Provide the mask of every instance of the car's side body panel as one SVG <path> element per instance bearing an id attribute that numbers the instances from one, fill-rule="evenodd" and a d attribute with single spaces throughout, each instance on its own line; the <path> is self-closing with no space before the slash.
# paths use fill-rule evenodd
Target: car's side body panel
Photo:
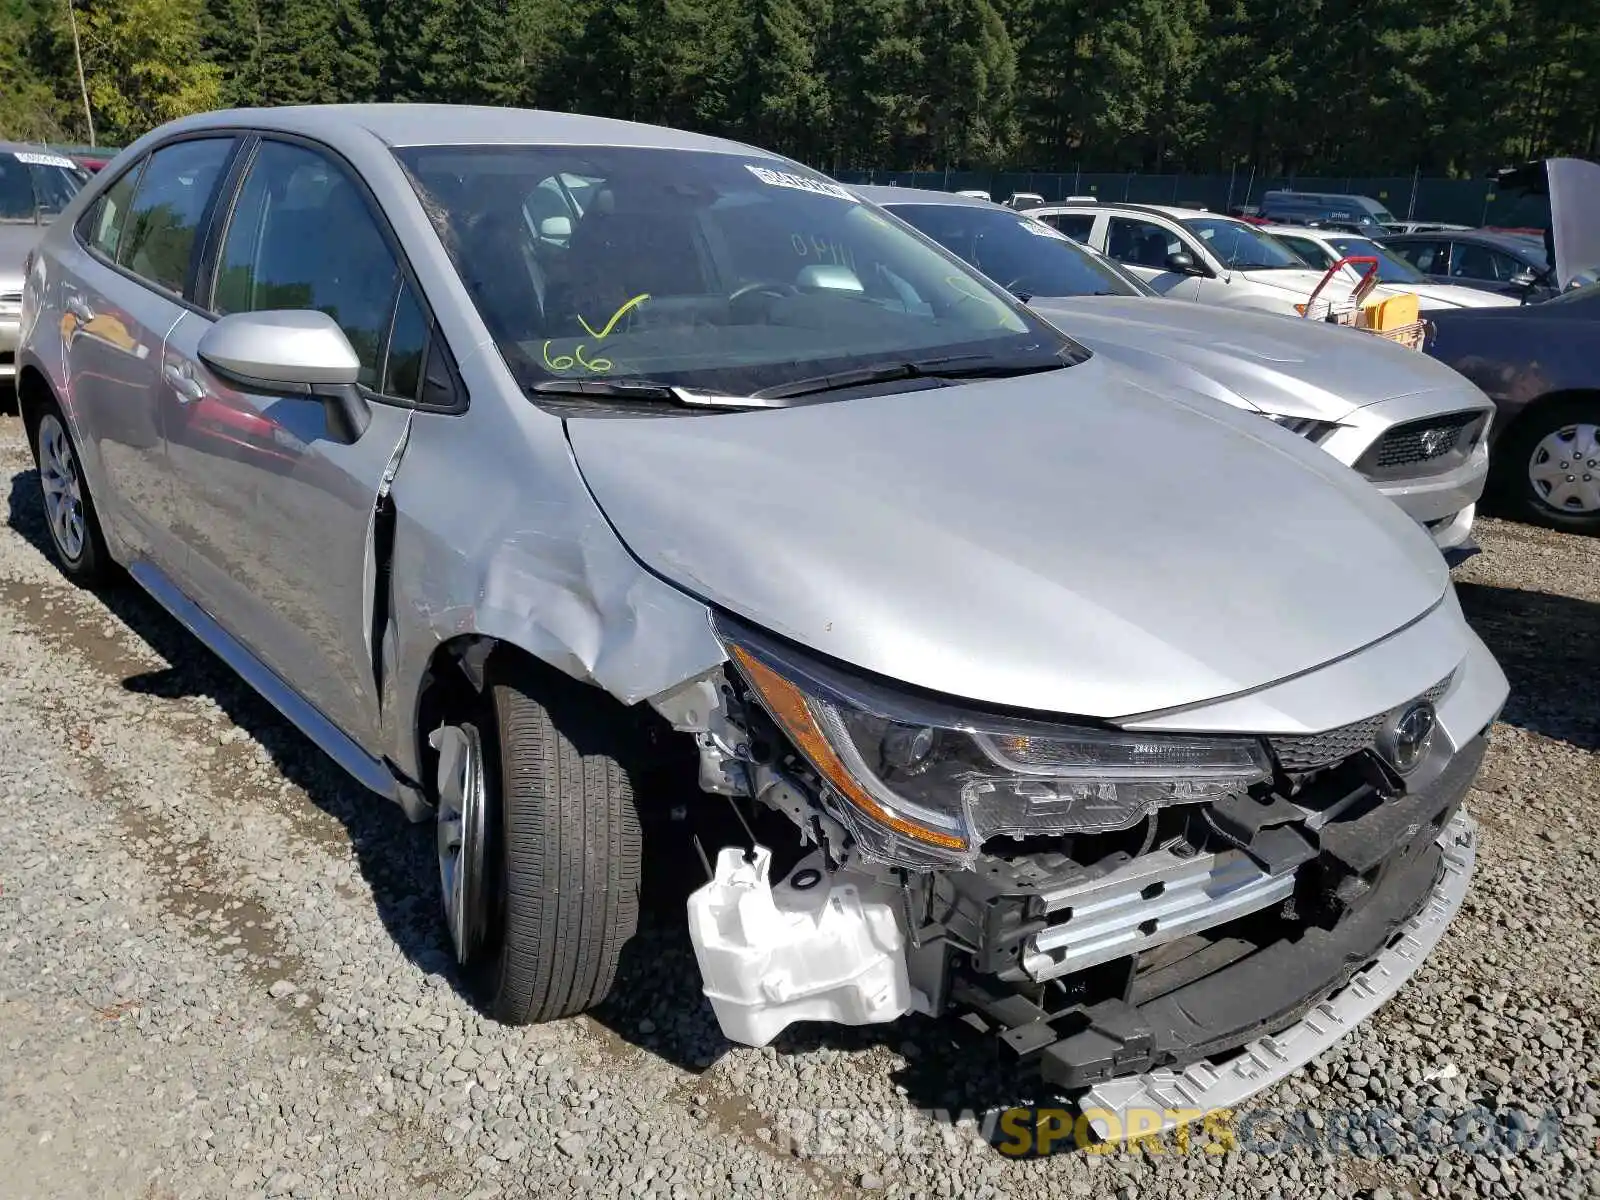
<path id="1" fill-rule="evenodd" d="M 502 391 L 506 374 L 496 351 L 488 347 L 460 368 L 474 404 L 461 418 L 420 411 L 392 487 L 397 519 L 392 578 L 393 643 L 384 656 L 393 660 L 383 704 L 385 752 L 403 771 L 415 769 L 415 714 L 428 667 L 442 643 L 464 636 L 486 637 L 514 646 L 631 704 L 666 691 L 722 662 L 726 653 L 712 632 L 708 607 L 645 570 L 624 548 L 577 473 L 562 420 Z"/>
<path id="2" fill-rule="evenodd" d="M 114 558 L 134 567 L 134 576 L 363 783 L 393 796 L 383 759 L 409 780 L 420 772 L 416 718 L 430 663 L 441 644 L 462 635 L 494 638 L 632 702 L 669 690 L 723 660 L 705 606 L 647 573 L 623 549 L 576 474 L 561 421 L 512 394 L 502 363 L 425 211 L 387 145 L 357 127 L 330 127 L 293 111 L 227 127 L 240 134 L 282 132 L 313 139 L 368 184 L 460 366 L 469 405 L 464 413 L 429 412 L 376 403 L 372 424 L 354 445 L 340 446 L 320 435 L 320 403 L 251 395 L 224 387 L 197 360 L 197 344 L 210 319 L 97 262 L 68 231 L 55 239 L 57 265 L 40 266 L 36 321 L 71 330 L 64 305 L 79 270 L 131 290 L 129 305 L 170 305 L 166 326 L 151 339 L 115 338 L 131 361 L 148 367 L 136 383 L 174 400 L 173 449 L 185 470 L 168 474 L 159 415 L 148 416 L 153 478 L 170 494 L 157 508 L 107 479 L 97 449 L 104 438 L 75 425 L 92 487 L 115 513 L 109 533 Z M 70 412 L 77 411 L 62 333 L 33 343 L 29 358 Z M 120 537 L 124 512 L 155 514 L 193 543 L 155 557 L 148 533 Z M 395 523 L 391 563 L 375 563 L 373 514 L 385 471 L 391 473 Z M 167 362 L 204 382 L 201 400 L 180 403 L 157 380 Z M 119 429 L 136 415 L 93 399 L 93 429 Z M 107 185 L 99 181 L 64 219 L 73 222 Z M 124 153 L 130 162 L 162 140 L 147 136 Z M 371 761 L 352 758 L 339 737 Z"/>
<path id="3" fill-rule="evenodd" d="M 1500 412 L 1493 432 L 1498 439 L 1527 407 L 1543 397 L 1559 393 L 1600 391 L 1600 366 L 1596 366 L 1600 343 L 1600 295 L 1506 310 L 1463 310 L 1439 315 L 1427 349 L 1430 354 L 1458 370 L 1492 398 Z"/>

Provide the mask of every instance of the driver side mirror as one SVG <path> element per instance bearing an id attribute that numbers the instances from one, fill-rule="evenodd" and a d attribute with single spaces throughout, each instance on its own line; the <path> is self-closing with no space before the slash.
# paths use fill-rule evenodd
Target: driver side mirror
<path id="1" fill-rule="evenodd" d="M 1181 250 L 1168 255 L 1165 266 L 1167 270 L 1189 275 L 1200 275 L 1206 272 L 1190 253 Z"/>
<path id="2" fill-rule="evenodd" d="M 1508 282 L 1511 287 L 1525 290 L 1531 288 L 1536 283 L 1538 276 L 1531 268 L 1524 268 L 1513 275 Z"/>
<path id="3" fill-rule="evenodd" d="M 356 442 L 371 421 L 371 408 L 358 385 L 361 361 L 340 327 L 328 314 L 315 310 L 280 310 L 233 314 L 222 317 L 199 339 L 198 356 L 219 378 L 242 391 L 322 401 L 330 437 L 344 444 Z"/>

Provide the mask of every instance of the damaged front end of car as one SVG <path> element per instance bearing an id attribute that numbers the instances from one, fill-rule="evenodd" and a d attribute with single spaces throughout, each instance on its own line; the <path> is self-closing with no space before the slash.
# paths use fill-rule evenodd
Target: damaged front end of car
<path id="1" fill-rule="evenodd" d="M 1231 1104 L 1289 1073 L 1362 1020 L 1414 971 L 1458 907 L 1474 862 L 1474 824 L 1459 807 L 1485 753 L 1487 725 L 1453 740 L 1440 727 L 1436 708 L 1456 683 L 1455 671 L 1395 708 L 1323 734 L 1280 736 L 1138 732 L 1095 721 L 1069 723 L 966 706 L 851 672 L 737 622 L 717 618 L 730 664 L 657 705 L 680 728 L 696 731 L 707 790 L 751 797 L 792 818 L 804 846 L 775 880 L 769 848 L 724 848 L 689 904 L 690 931 L 708 997 L 729 1040 L 763 1046 L 792 1022 L 883 1023 L 910 1012 L 955 1013 L 1039 1069 L 1046 1082 L 1111 1112 L 1139 1105 L 1175 1111 Z"/>

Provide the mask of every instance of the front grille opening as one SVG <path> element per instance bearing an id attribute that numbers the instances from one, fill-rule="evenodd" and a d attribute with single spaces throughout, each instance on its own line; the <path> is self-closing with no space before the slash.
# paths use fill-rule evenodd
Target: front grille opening
<path id="1" fill-rule="evenodd" d="M 1269 739 L 1270 746 L 1282 769 L 1291 775 L 1313 771 L 1347 759 L 1364 750 L 1374 748 L 1388 713 L 1381 713 L 1347 725 L 1315 734 L 1274 736 Z M 1437 704 L 1449 690 L 1455 676 L 1453 672 L 1417 698 Z"/>
<path id="2" fill-rule="evenodd" d="M 1483 436 L 1488 424 L 1488 414 L 1480 411 L 1467 411 L 1429 417 L 1397 425 L 1384 433 L 1358 463 L 1358 470 L 1367 475 L 1382 478 L 1434 473 L 1450 469 L 1468 458 Z"/>

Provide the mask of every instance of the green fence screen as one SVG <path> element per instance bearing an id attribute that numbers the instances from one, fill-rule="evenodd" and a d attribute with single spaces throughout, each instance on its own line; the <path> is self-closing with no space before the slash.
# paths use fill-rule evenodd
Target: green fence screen
<path id="1" fill-rule="evenodd" d="M 1066 172 L 884 171 L 840 171 L 837 178 L 846 183 L 898 185 L 948 191 L 983 189 L 1000 201 L 1019 191 L 1038 193 L 1053 202 L 1072 196 L 1093 196 L 1102 200 L 1201 207 L 1215 211 L 1258 202 L 1264 192 L 1276 189 L 1363 195 L 1377 200 L 1401 219 L 1518 228 L 1541 228 L 1548 224 L 1548 204 L 1537 198 L 1511 193 L 1499 194 L 1493 181 L 1390 177 L 1253 176 L 1247 172 L 1229 175 Z"/>

